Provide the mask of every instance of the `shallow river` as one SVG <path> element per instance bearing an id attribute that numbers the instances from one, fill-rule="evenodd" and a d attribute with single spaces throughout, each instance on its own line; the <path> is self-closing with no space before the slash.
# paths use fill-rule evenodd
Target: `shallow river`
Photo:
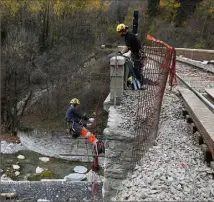
<path id="1" fill-rule="evenodd" d="M 50 158 L 50 161 L 46 162 L 42 162 L 39 158 L 39 157 L 43 157 L 42 155 L 32 151 L 27 150 L 25 151 L 20 151 L 14 154 L 0 154 L 0 168 L 5 171 L 4 172 L 4 173 L 8 172 L 10 173 L 9 177 L 10 177 L 14 180 L 25 180 L 27 175 L 31 175 L 36 173 L 36 169 L 39 165 L 39 167 L 53 171 L 56 175 L 55 179 L 65 178 L 63 177 L 67 175 L 74 172 L 73 170 L 75 166 L 84 166 L 88 168 L 88 172 L 91 168 L 91 163 L 84 163 L 80 161 L 71 161 L 54 158 Z M 15 164 L 20 166 L 19 172 L 20 170 L 20 174 L 19 176 L 15 176 L 14 174 L 15 172 L 11 166 Z M 17 156 L 21 154 L 25 156 L 25 159 L 18 159 Z"/>

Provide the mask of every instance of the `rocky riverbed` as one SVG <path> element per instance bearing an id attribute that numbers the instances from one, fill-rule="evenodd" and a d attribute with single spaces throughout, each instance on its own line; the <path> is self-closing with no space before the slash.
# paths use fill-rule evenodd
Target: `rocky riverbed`
<path id="1" fill-rule="evenodd" d="M 75 166 L 86 166 L 89 172 L 91 169 L 92 156 L 91 145 L 87 143 L 85 139 L 73 139 L 67 136 L 63 133 L 44 133 L 36 131 L 33 131 L 29 133 L 19 132 L 18 135 L 20 139 L 21 143 L 12 142 L 1 140 L 0 145 L 1 162 L 0 169 L 0 174 L 1 180 L 16 180 L 40 180 L 40 176 L 35 176 L 37 168 L 47 169 L 54 173 L 54 176 L 51 176 L 51 178 L 63 179 L 67 175 L 75 172 L 73 170 Z M 45 162 L 39 161 L 41 157 L 49 157 L 51 161 Z M 88 173 L 87 181 L 91 181 L 90 177 L 91 179 L 92 174 Z M 19 166 L 18 170 L 13 170 L 13 165 Z M 25 157 L 22 159 L 17 159 L 20 154 Z M 101 166 L 103 165 L 102 156 L 99 161 Z M 100 169 L 99 174 L 103 175 L 103 171 L 104 170 Z M 86 179 L 86 176 L 83 177 Z"/>
<path id="2" fill-rule="evenodd" d="M 6 154 L 12 154 L 17 152 L 21 150 L 28 150 L 28 148 L 21 143 L 16 143 L 4 141 L 1 141 L 0 144 L 1 142 L 0 147 L 0 152 Z"/>

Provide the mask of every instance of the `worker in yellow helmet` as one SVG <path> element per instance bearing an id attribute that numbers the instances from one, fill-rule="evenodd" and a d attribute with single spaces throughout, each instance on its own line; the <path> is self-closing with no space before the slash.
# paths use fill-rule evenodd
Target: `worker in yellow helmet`
<path id="1" fill-rule="evenodd" d="M 82 120 L 88 121 L 92 123 L 94 122 L 94 118 L 89 118 L 85 115 L 81 114 L 78 109 L 77 109 L 80 104 L 80 103 L 79 99 L 75 98 L 73 98 L 70 102 L 71 106 L 67 109 L 66 114 L 66 120 L 68 128 L 67 129 L 67 133 L 72 135 L 75 138 L 79 137 L 81 135 L 85 137 L 89 140 L 89 142 L 93 144 L 95 146 L 98 156 L 100 153 L 104 153 L 105 150 L 103 142 L 98 140 L 95 136 L 95 135 L 88 131 L 85 124 L 83 124 Z"/>
<path id="2" fill-rule="evenodd" d="M 127 26 L 124 24 L 119 24 L 116 29 L 117 33 L 119 33 L 121 37 L 124 37 L 126 46 L 120 51 L 118 52 L 122 54 L 123 54 L 129 51 L 130 49 L 131 53 L 131 57 L 134 63 L 134 67 L 133 70 L 137 78 L 141 83 L 142 86 L 143 80 L 142 71 L 142 67 L 143 63 L 144 55 L 143 47 L 140 41 L 135 34 L 128 31 L 128 26 Z"/>

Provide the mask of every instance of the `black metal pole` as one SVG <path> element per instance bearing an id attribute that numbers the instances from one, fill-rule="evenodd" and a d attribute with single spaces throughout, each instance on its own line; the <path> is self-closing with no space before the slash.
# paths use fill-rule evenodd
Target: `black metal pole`
<path id="1" fill-rule="evenodd" d="M 133 31 L 132 32 L 137 35 L 138 33 L 138 23 L 139 15 L 139 11 L 134 11 L 133 16 Z"/>

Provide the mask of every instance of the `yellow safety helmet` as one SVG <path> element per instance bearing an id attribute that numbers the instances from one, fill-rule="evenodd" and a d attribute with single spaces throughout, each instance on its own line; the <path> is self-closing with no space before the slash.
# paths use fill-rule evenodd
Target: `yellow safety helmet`
<path id="1" fill-rule="evenodd" d="M 80 105 L 80 103 L 79 99 L 75 98 L 74 98 L 72 99 L 71 99 L 70 103 L 72 104 L 76 104 Z"/>
<path id="2" fill-rule="evenodd" d="M 132 77 L 131 75 L 128 79 L 129 82 L 132 82 Z"/>
<path id="3" fill-rule="evenodd" d="M 116 29 L 117 32 L 121 32 L 125 31 L 128 27 L 124 24 L 119 24 Z"/>

